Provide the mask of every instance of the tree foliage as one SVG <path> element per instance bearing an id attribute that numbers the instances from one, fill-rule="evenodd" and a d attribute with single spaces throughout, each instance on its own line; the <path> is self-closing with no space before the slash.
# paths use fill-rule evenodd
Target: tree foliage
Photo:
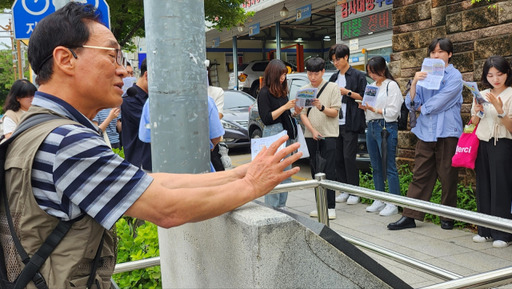
<path id="1" fill-rule="evenodd" d="M 12 54 L 11 50 L 4 47 L 0 47 L 0 103 L 0 107 L 3 107 L 6 97 L 14 81 L 13 63 Z M 3 111 L 1 108 L 0 112 Z"/>
<path id="2" fill-rule="evenodd" d="M 133 37 L 138 36 L 143 37 L 145 33 L 144 30 L 144 5 L 143 0 L 106 0 L 110 8 L 110 14 L 111 30 L 123 48 L 129 50 L 135 49 L 135 45 L 130 41 Z M 248 13 L 240 6 L 246 0 L 204 0 L 205 10 L 205 20 L 211 23 L 213 28 L 220 30 L 224 29 L 228 29 L 246 21 L 247 18 L 253 15 L 253 13 Z M 15 0 L 0 0 L 0 8 L 11 8 Z"/>
<path id="3" fill-rule="evenodd" d="M 212 27 L 219 30 L 228 29 L 246 21 L 248 17 L 255 15 L 253 12 L 246 12 L 240 5 L 246 1 L 244 0 L 205 0 L 205 16 L 206 20 L 212 23 Z"/>

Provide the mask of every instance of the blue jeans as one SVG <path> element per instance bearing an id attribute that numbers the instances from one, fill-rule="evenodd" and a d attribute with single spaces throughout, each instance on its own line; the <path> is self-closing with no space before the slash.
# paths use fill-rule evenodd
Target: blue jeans
<path id="1" fill-rule="evenodd" d="M 284 193 L 273 194 L 269 194 L 265 195 L 264 200 L 265 198 L 265 204 L 269 205 L 275 208 L 280 207 L 285 207 L 288 195 L 288 192 L 282 192 Z M 283 127 L 281 123 L 271 124 L 273 125 L 264 126 L 262 134 L 263 137 L 271 136 L 279 133 L 283 131 Z M 296 140 L 291 140 L 289 139 L 286 143 L 287 146 L 296 142 Z M 281 182 L 284 183 L 290 183 L 292 182 L 291 178 L 288 178 Z M 292 166 L 291 165 L 287 167 L 286 166 L 285 170 L 290 170 Z"/>
<path id="2" fill-rule="evenodd" d="M 370 159 L 373 172 L 373 179 L 376 190 L 385 192 L 385 176 L 383 175 L 382 164 L 382 152 L 381 147 L 382 141 L 381 132 L 384 126 L 384 119 L 368 121 L 366 138 L 367 142 L 367 148 L 370 155 Z M 389 134 L 387 138 L 387 172 L 386 172 L 390 193 L 397 195 L 400 195 L 400 191 L 398 175 L 396 164 L 396 154 L 398 130 L 398 122 L 386 122 L 385 126 Z"/>

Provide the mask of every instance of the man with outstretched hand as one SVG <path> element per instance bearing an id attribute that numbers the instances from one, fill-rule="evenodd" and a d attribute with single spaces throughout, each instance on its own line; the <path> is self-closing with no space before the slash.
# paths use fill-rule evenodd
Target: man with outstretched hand
<path id="1" fill-rule="evenodd" d="M 123 78 L 127 73 L 123 56 L 118 43 L 111 31 L 101 23 L 93 6 L 71 2 L 40 21 L 32 33 L 28 50 L 29 61 L 36 74 L 39 90 L 24 120 L 29 120 L 41 115 L 57 115 L 56 119 L 49 120 L 27 130 L 13 141 L 7 151 L 5 165 L 5 180 L 10 216 L 13 221 L 13 230 L 0 226 L 3 253 L 7 260 L 8 282 L 14 282 L 24 267 L 12 242 L 4 242 L 17 237 L 28 256 L 33 256 L 53 230 L 62 221 L 72 226 L 35 274 L 24 287 L 35 288 L 33 283 L 45 282 L 48 288 L 110 288 L 110 280 L 115 264 L 116 237 L 111 230 L 117 220 L 124 215 L 150 221 L 164 228 L 205 220 L 225 213 L 266 194 L 283 180 L 298 172 L 299 168 L 282 171 L 300 157 L 301 152 L 285 158 L 300 147 L 297 143 L 277 152 L 278 147 L 287 140 L 287 136 L 282 137 L 267 149 L 263 149 L 253 162 L 228 171 L 200 175 L 162 173 L 148 174 L 113 153 L 91 120 L 101 109 L 121 106 Z M 2 201 L 0 219 L 8 218 Z"/>

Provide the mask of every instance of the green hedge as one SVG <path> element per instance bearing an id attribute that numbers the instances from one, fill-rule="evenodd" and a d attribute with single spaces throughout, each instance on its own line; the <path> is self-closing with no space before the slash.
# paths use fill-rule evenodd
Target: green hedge
<path id="1" fill-rule="evenodd" d="M 118 247 L 117 264 L 122 263 L 156 257 L 160 255 L 159 251 L 158 234 L 157 226 L 147 221 L 141 222 L 129 217 L 123 217 L 116 223 L 116 227 L 118 238 Z M 149 267 L 151 268 L 140 269 L 114 275 L 113 278 L 119 287 L 125 289 L 137 288 L 152 289 L 162 288 L 161 281 L 161 275 L 160 266 Z"/>

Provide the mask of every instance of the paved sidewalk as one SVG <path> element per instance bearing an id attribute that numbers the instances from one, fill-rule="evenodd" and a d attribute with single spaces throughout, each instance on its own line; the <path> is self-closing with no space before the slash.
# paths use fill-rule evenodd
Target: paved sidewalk
<path id="1" fill-rule="evenodd" d="M 341 235 L 349 235 L 430 264 L 462 276 L 467 276 L 512 266 L 512 246 L 500 249 L 493 248 L 491 242 L 483 243 L 475 243 L 471 240 L 475 233 L 468 230 L 455 229 L 451 230 L 444 230 L 438 225 L 428 222 L 416 222 L 417 228 L 397 231 L 387 230 L 387 224 L 398 220 L 402 215 L 382 217 L 374 213 L 368 213 L 364 210 L 368 204 L 347 205 L 346 203 L 336 203 L 337 220 L 330 220 L 330 227 Z M 402 264 L 366 249 L 359 248 L 400 278 L 415 288 L 419 288 L 447 281 Z M 308 216 L 310 211 L 316 209 L 313 189 L 306 189 L 290 192 L 288 197 L 287 206 L 290 211 L 299 215 Z M 296 175 L 292 177 L 293 181 L 301 181 L 311 179 L 309 168 L 306 161 L 302 160 L 295 165 L 301 165 L 301 171 Z M 237 155 L 232 158 L 234 166 L 250 161 L 250 155 Z M 512 284 L 500 288 L 512 288 Z M 263 202 L 263 198 L 258 199 Z"/>
<path id="2" fill-rule="evenodd" d="M 512 266 L 512 246 L 500 249 L 493 248 L 491 242 L 481 244 L 472 242 L 473 232 L 457 229 L 451 230 L 444 230 L 438 225 L 428 222 L 416 222 L 417 228 L 397 231 L 391 231 L 386 228 L 387 224 L 401 218 L 399 214 L 387 217 L 382 217 L 375 213 L 367 213 L 365 209 L 367 204 L 348 205 L 344 203 L 337 203 L 336 209 L 337 219 L 330 221 L 330 227 L 341 235 L 346 234 L 358 238 L 436 266 L 459 275 L 466 276 Z M 418 288 L 439 283 L 446 281 L 397 262 L 365 249 L 360 248 L 366 253 L 413 287 Z M 308 216 L 310 211 L 316 209 L 313 189 L 305 189 L 289 193 L 287 204 L 289 211 L 300 215 Z M 499 288 L 512 288 L 511 285 Z"/>

